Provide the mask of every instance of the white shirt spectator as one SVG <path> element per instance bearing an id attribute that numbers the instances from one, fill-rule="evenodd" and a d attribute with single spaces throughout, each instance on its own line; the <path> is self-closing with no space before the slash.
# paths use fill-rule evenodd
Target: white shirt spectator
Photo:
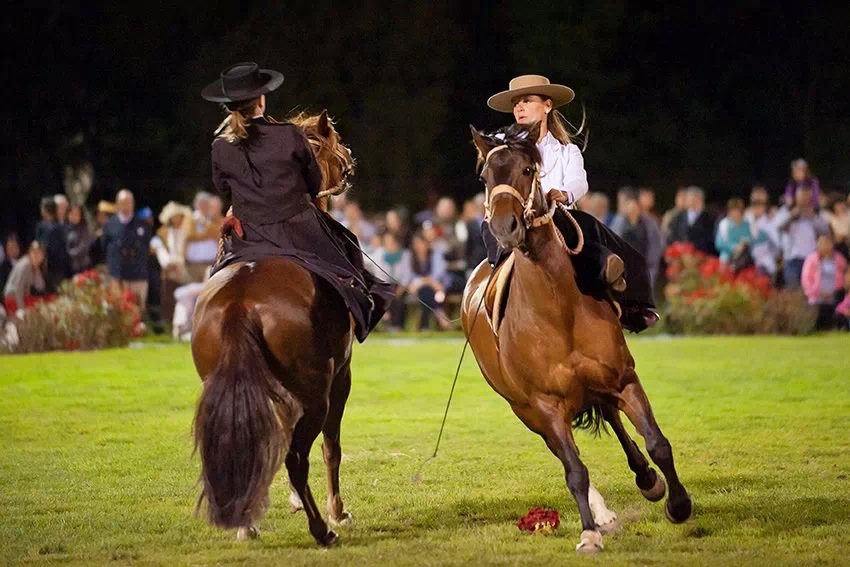
<path id="1" fill-rule="evenodd" d="M 555 190 L 566 191 L 569 195 L 571 205 L 583 197 L 588 191 L 587 177 L 581 152 L 575 144 L 562 145 L 551 133 L 547 134 L 537 145 L 542 157 L 542 163 L 540 179 L 541 187 L 545 193 Z"/>
<path id="2" fill-rule="evenodd" d="M 780 229 L 791 219 L 791 211 L 787 206 L 783 206 L 777 213 L 773 220 L 774 225 L 779 233 L 783 252 L 784 260 L 797 259 L 802 260 L 817 249 L 817 240 L 818 236 L 829 232 L 829 225 L 824 219 L 816 214 L 810 217 L 801 217 L 791 222 L 785 231 Z"/>
<path id="3" fill-rule="evenodd" d="M 752 246 L 751 253 L 756 266 L 771 276 L 775 274 L 777 269 L 777 260 L 779 248 L 779 236 L 775 224 L 765 213 L 758 218 L 750 211 L 745 213 L 745 217 L 749 224 L 753 237 L 754 241 L 760 231 L 767 236 L 767 240 L 759 243 Z"/>
<path id="4" fill-rule="evenodd" d="M 186 244 L 186 260 L 191 263 L 204 264 L 213 264 L 216 258 L 218 250 L 218 238 L 208 238 L 210 239 L 195 240 L 191 241 Z M 195 222 L 195 229 L 197 233 L 203 233 L 207 228 L 208 221 L 196 211 L 193 215 L 191 222 Z"/>

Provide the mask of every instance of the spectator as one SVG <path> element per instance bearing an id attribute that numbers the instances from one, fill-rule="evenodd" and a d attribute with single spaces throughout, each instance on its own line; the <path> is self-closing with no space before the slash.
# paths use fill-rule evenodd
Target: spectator
<path id="1" fill-rule="evenodd" d="M 666 241 L 669 242 L 674 242 L 670 237 L 670 226 L 674 218 L 676 218 L 681 212 L 685 210 L 687 201 L 687 188 L 680 186 L 675 193 L 674 207 L 664 213 L 661 220 L 661 229 Z"/>
<path id="2" fill-rule="evenodd" d="M 345 192 L 339 195 L 331 197 L 330 202 L 330 209 L 329 214 L 338 222 L 343 223 L 345 218 L 344 212 L 348 203 L 348 199 Z"/>
<path id="3" fill-rule="evenodd" d="M 459 223 L 457 207 L 453 199 L 446 197 L 442 197 L 438 201 L 434 211 L 432 226 L 444 243 L 444 256 L 447 263 L 447 270 L 465 282 L 465 272 L 466 268 L 465 255 L 465 240 L 459 236 L 458 224 L 462 225 L 462 231 L 466 232 L 464 223 Z"/>
<path id="4" fill-rule="evenodd" d="M 837 193 L 830 195 L 828 209 L 824 211 L 824 217 L 829 224 L 836 242 L 836 248 L 846 259 L 850 259 L 850 223 L 850 214 L 843 196 Z"/>
<path id="5" fill-rule="evenodd" d="M 467 275 L 480 264 L 488 256 L 482 235 L 482 224 L 484 220 L 485 210 L 484 204 L 485 196 L 483 193 L 478 193 L 474 198 L 469 200 L 464 204 L 463 215 L 463 220 L 466 226 L 467 236 L 464 254 L 467 271 Z"/>
<path id="6" fill-rule="evenodd" d="M 716 255 L 714 244 L 714 234 L 715 230 L 714 221 L 705 210 L 704 192 L 700 187 L 690 186 L 687 190 L 685 202 L 685 209 L 679 213 L 670 223 L 670 229 L 669 242 L 689 242 L 697 249 L 708 255 Z"/>
<path id="7" fill-rule="evenodd" d="M 204 281 L 205 274 L 215 261 L 217 256 L 221 229 L 223 223 L 222 206 L 221 200 L 204 191 L 199 191 L 193 201 L 194 211 L 188 225 L 186 240 L 185 258 L 187 263 L 187 269 L 191 282 L 199 282 Z"/>
<path id="8" fill-rule="evenodd" d="M 645 258 L 647 256 L 649 236 L 647 226 L 644 221 L 637 195 L 632 191 L 621 199 L 617 196 L 622 210 L 614 224 L 617 228 L 612 229 Z"/>
<path id="9" fill-rule="evenodd" d="M 88 225 L 84 217 L 81 205 L 74 205 L 69 208 L 68 216 L 67 233 L 68 247 L 71 263 L 71 270 L 73 274 L 78 274 L 89 269 L 92 265 L 90 253 L 91 247 L 94 240 Z"/>
<path id="10" fill-rule="evenodd" d="M 417 230 L 419 228 L 427 222 L 432 222 L 434 215 L 436 206 L 439 200 L 439 194 L 432 189 L 431 189 L 426 192 L 425 199 L 425 207 L 414 215 L 414 225 Z"/>
<path id="11" fill-rule="evenodd" d="M 13 269 L 20 259 L 21 253 L 20 243 L 15 235 L 13 234 L 7 236 L 3 245 L 3 259 L 0 263 L 0 289 L 4 289 L 10 275 Z"/>
<path id="12" fill-rule="evenodd" d="M 753 228 L 744 216 L 745 208 L 744 200 L 737 198 L 733 198 L 728 201 L 726 217 L 721 220 L 718 226 L 715 242 L 715 246 L 723 263 L 735 263 L 736 271 L 746 266 L 755 264 L 752 252 L 752 248 L 767 241 L 767 237 L 764 233 Z M 733 259 L 747 253 L 752 261 L 744 265 L 733 261 Z"/>
<path id="13" fill-rule="evenodd" d="M 640 187 L 638 194 L 638 201 L 644 215 L 652 216 L 653 220 L 654 218 L 660 229 L 661 216 L 655 211 L 656 201 L 655 191 L 650 187 Z"/>
<path id="14" fill-rule="evenodd" d="M 106 255 L 103 246 L 103 230 L 108 221 L 116 212 L 115 203 L 102 200 L 97 205 L 95 221 L 95 230 L 93 234 L 94 239 L 90 247 L 89 253 L 92 266 L 99 269 L 106 264 Z"/>
<path id="15" fill-rule="evenodd" d="M 829 231 L 828 223 L 816 214 L 812 205 L 812 189 L 808 186 L 802 185 L 797 190 L 794 207 L 784 205 L 778 212 L 773 222 L 779 234 L 783 250 L 783 257 L 784 261 L 783 274 L 785 286 L 791 289 L 799 289 L 801 282 L 801 274 L 804 261 L 817 247 L 817 237 Z"/>
<path id="16" fill-rule="evenodd" d="M 821 234 L 817 241 L 817 249 L 807 256 L 803 264 L 801 281 L 803 290 L 811 305 L 816 305 L 819 311 L 817 327 L 822 330 L 834 326 L 836 308 L 842 298 L 847 262 L 844 257 L 834 250 L 834 240 L 830 234 Z"/>
<path id="17" fill-rule="evenodd" d="M 342 224 L 352 232 L 358 239 L 362 243 L 368 244 L 376 234 L 376 230 L 372 224 L 363 218 L 363 213 L 358 203 L 353 201 L 349 201 L 344 210 L 344 218 Z"/>
<path id="18" fill-rule="evenodd" d="M 187 232 L 187 221 L 192 215 L 192 210 L 171 200 L 163 209 L 159 216 L 159 221 L 162 225 L 156 233 L 151 242 L 151 247 L 155 254 L 162 273 L 160 317 L 167 323 L 173 320 L 175 304 L 174 292 L 180 286 L 186 284 L 191 280 L 186 263 L 185 255 Z"/>
<path id="19" fill-rule="evenodd" d="M 109 274 L 123 290 L 132 292 L 138 299 L 142 314 L 146 312 L 148 289 L 148 260 L 150 253 L 151 230 L 148 224 L 135 215 L 134 195 L 128 189 L 123 189 L 116 195 L 116 204 L 117 214 L 110 219 L 104 228 L 102 240 Z"/>
<path id="20" fill-rule="evenodd" d="M 391 331 L 398 331 L 404 328 L 407 317 L 407 305 L 405 301 L 405 296 L 413 278 L 412 257 L 411 252 L 402 248 L 402 244 L 397 234 L 388 231 L 383 237 L 383 245 L 376 253 L 376 257 L 380 270 L 375 272 L 377 276 L 386 279 L 387 274 L 399 285 L 396 289 L 396 296 L 389 308 L 388 313 Z"/>
<path id="21" fill-rule="evenodd" d="M 584 202 L 588 202 L 588 212 L 594 216 L 598 220 L 607 226 L 610 226 L 613 219 L 613 216 L 610 211 L 610 201 L 607 195 L 601 192 L 594 192 L 584 198 L 579 200 L 579 203 Z"/>
<path id="22" fill-rule="evenodd" d="M 429 308 L 420 310 L 420 320 L 417 328 L 420 331 L 429 329 L 432 310 L 437 313 L 437 322 L 440 329 L 444 328 L 445 317 L 442 306 L 445 300 L 446 294 L 443 282 L 447 276 L 445 260 L 442 253 L 437 250 L 433 249 L 429 241 L 421 232 L 414 236 L 412 244 L 412 268 L 413 276 L 408 290 Z"/>
<path id="23" fill-rule="evenodd" d="M 751 191 L 750 208 L 746 213 L 745 217 L 750 226 L 751 231 L 757 234 L 760 232 L 764 234 L 765 239 L 759 243 L 752 245 L 751 251 L 756 268 L 763 274 L 773 279 L 777 271 L 777 261 L 779 249 L 779 238 L 775 227 L 768 214 L 769 202 L 767 191 L 757 186 Z"/>
<path id="24" fill-rule="evenodd" d="M 811 206 L 813 210 L 818 210 L 820 203 L 821 190 L 818 178 L 812 175 L 808 164 L 805 159 L 800 158 L 793 161 L 790 166 L 791 172 L 791 176 L 786 185 L 784 196 L 784 204 L 790 207 L 794 207 L 796 192 L 801 188 L 807 187 L 810 191 L 811 199 Z"/>
<path id="25" fill-rule="evenodd" d="M 4 304 L 6 311 L 9 315 L 19 312 L 32 304 L 32 298 L 47 294 L 47 286 L 43 272 L 43 266 L 45 259 L 45 253 L 41 243 L 37 240 L 31 243 L 26 256 L 17 261 L 4 287 Z"/>
<path id="26" fill-rule="evenodd" d="M 401 243 L 402 247 L 408 248 L 410 244 L 410 230 L 405 220 L 401 210 L 394 208 L 386 212 L 385 219 L 385 227 L 386 231 L 395 234 Z"/>
<path id="27" fill-rule="evenodd" d="M 54 197 L 44 197 L 41 202 L 41 211 L 42 219 L 36 227 L 36 238 L 41 244 L 42 249 L 46 257 L 46 285 L 49 293 L 55 293 L 63 280 L 71 277 L 71 262 L 68 250 L 65 230 L 57 221 L 57 207 Z"/>
<path id="28" fill-rule="evenodd" d="M 210 276 L 210 269 L 207 269 L 201 282 L 193 282 L 179 287 L 174 291 L 175 307 L 172 322 L 172 335 L 175 340 L 181 340 L 186 341 L 191 340 L 191 335 L 193 314 L 197 301 L 206 282 Z"/>
<path id="29" fill-rule="evenodd" d="M 627 210 L 632 200 L 636 201 L 638 197 L 637 193 L 631 186 L 626 186 L 619 189 L 617 193 L 617 211 L 611 220 L 610 227 L 614 232 L 621 235 L 625 231 L 627 222 Z"/>
<path id="30" fill-rule="evenodd" d="M 68 221 L 68 217 L 70 206 L 69 199 L 62 193 L 54 195 L 53 199 L 56 205 L 56 220 L 61 225 L 65 225 Z"/>

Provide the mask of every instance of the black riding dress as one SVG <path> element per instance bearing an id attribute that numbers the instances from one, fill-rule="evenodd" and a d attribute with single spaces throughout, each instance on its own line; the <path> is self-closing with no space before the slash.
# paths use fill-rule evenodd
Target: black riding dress
<path id="1" fill-rule="evenodd" d="M 247 139 L 232 143 L 219 136 L 212 143 L 212 160 L 213 182 L 227 204 L 232 204 L 234 216 L 240 220 L 244 231 L 244 237 L 231 236 L 225 257 L 213 269 L 213 273 L 234 262 L 254 261 L 270 257 L 287 257 L 332 285 L 341 295 L 354 319 L 357 338 L 362 342 L 382 317 L 394 295 L 394 286 L 379 280 L 366 271 L 356 237 L 332 218 L 315 207 L 313 203 L 321 184 L 321 173 L 303 133 L 292 123 L 269 123 L 263 116 L 252 120 Z"/>

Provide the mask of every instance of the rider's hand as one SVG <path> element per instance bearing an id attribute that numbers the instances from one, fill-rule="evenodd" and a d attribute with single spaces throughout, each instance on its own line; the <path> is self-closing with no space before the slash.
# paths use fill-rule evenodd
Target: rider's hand
<path id="1" fill-rule="evenodd" d="M 564 191 L 554 189 L 549 191 L 547 195 L 547 200 L 550 204 L 554 203 L 569 204 L 570 201 L 568 193 Z"/>
<path id="2" fill-rule="evenodd" d="M 222 236 L 226 236 L 232 232 L 236 234 L 240 238 L 244 238 L 244 231 L 240 220 L 234 216 L 226 216 L 222 225 L 221 232 Z"/>

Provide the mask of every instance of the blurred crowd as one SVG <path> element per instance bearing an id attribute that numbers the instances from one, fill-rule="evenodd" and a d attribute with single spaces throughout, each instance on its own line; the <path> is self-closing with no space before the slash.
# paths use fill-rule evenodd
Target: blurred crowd
<path id="1" fill-rule="evenodd" d="M 600 219 L 646 257 L 656 286 L 663 277 L 664 249 L 674 242 L 688 242 L 705 254 L 715 255 L 736 272 L 753 266 L 772 280 L 774 287 L 800 290 L 818 310 L 820 328 L 846 327 L 850 309 L 848 253 L 850 242 L 850 197 L 841 193 L 823 191 L 804 160 L 793 161 L 787 186 L 773 193 L 763 185 L 754 185 L 746 198 L 731 198 L 723 209 L 706 205 L 705 192 L 697 186 L 679 187 L 673 207 L 662 214 L 656 209 L 656 195 L 651 187 L 624 187 L 617 191 L 613 208 L 608 194 L 592 192 L 577 203 L 578 208 Z M 0 284 L 5 312 L 13 314 L 56 293 L 61 281 L 88 269 L 98 269 L 109 275 L 114 285 L 134 293 L 156 329 L 170 328 L 175 338 L 189 338 L 193 307 L 216 256 L 223 218 L 222 200 L 204 191 L 197 193 L 191 206 L 170 202 L 156 215 L 148 208 L 137 209 L 133 193 L 123 188 L 112 202 L 101 201 L 92 212 L 60 195 L 43 198 L 35 238 L 27 245 L 14 234 L 5 234 L 0 259 Z M 480 233 L 484 215 L 484 194 L 479 194 L 460 205 L 451 197 L 432 195 L 426 207 L 416 213 L 400 206 L 379 214 L 366 215 L 358 202 L 344 196 L 333 199 L 331 214 L 359 238 L 370 268 L 378 276 L 401 284 L 385 321 L 389 330 L 447 328 L 457 309 L 468 274 L 487 256 Z"/>

